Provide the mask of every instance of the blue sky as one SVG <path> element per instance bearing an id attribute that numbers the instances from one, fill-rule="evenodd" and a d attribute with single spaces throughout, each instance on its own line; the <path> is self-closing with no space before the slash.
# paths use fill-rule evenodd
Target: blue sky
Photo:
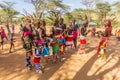
<path id="1" fill-rule="evenodd" d="M 24 13 L 23 9 L 25 9 L 27 12 L 32 13 L 34 10 L 33 6 L 30 4 L 23 1 L 25 0 L 0 0 L 0 2 L 5 1 L 13 2 L 17 3 L 14 5 L 14 9 L 18 10 L 19 12 Z M 63 0 L 64 3 L 70 5 L 71 6 L 71 10 L 73 10 L 75 8 L 84 8 L 84 7 L 80 2 L 83 0 Z M 118 0 L 102 0 L 104 1 L 108 1 L 106 2 L 112 3 L 116 1 L 120 1 Z"/>

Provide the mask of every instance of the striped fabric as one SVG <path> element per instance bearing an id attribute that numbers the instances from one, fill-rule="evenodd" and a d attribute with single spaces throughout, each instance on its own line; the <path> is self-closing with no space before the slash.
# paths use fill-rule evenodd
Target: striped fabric
<path id="1" fill-rule="evenodd" d="M 71 46 L 73 43 L 73 35 L 68 35 L 68 36 L 66 40 L 66 46 Z"/>

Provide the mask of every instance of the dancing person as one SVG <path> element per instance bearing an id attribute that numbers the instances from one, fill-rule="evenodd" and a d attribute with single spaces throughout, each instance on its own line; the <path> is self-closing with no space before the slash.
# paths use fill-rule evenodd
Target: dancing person
<path id="1" fill-rule="evenodd" d="M 80 47 L 77 53 L 77 55 L 84 55 L 87 56 L 86 51 L 86 45 L 87 41 L 86 43 L 86 37 L 83 35 L 81 35 L 80 38 Z M 81 53 L 82 54 L 80 54 L 80 53 Z"/>
<path id="2" fill-rule="evenodd" d="M 7 36 L 3 27 L 2 26 L 0 30 L 1 40 L 1 45 L 3 50 L 4 41 L 4 37 L 5 38 L 8 40 Z"/>
<path id="3" fill-rule="evenodd" d="M 107 50 L 108 44 L 107 43 L 107 39 L 103 33 L 100 38 L 100 41 L 98 46 L 97 53 L 98 57 L 101 57 L 101 60 L 104 61 L 106 60 Z"/>
<path id="4" fill-rule="evenodd" d="M 15 51 L 14 41 L 15 43 L 14 39 L 14 35 L 15 34 L 11 33 L 10 40 L 10 46 L 9 53 L 11 53 L 12 47 Z"/>

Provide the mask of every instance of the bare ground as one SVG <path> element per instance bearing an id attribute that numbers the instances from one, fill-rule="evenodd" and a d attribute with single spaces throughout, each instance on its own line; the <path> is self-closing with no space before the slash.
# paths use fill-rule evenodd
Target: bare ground
<path id="1" fill-rule="evenodd" d="M 107 61 L 103 62 L 99 62 L 100 59 L 97 57 L 96 52 L 99 39 L 97 38 L 92 38 L 88 36 L 87 39 L 87 52 L 88 56 L 86 58 L 85 56 L 81 57 L 76 55 L 77 49 L 76 50 L 74 49 L 73 48 L 72 53 L 66 53 L 65 55 L 66 59 L 62 62 L 54 63 L 54 64 L 50 61 L 47 63 L 43 63 L 43 64 L 45 67 L 45 71 L 43 74 L 39 74 L 35 72 L 35 68 L 31 71 L 27 71 L 25 67 L 25 52 L 23 48 L 22 50 L 22 44 L 20 40 L 20 36 L 18 35 L 16 35 L 16 40 L 15 44 L 16 48 L 14 52 L 13 53 L 9 53 L 9 44 L 5 44 L 4 49 L 5 50 L 1 50 L 0 48 L 0 80 L 120 80 L 120 42 L 116 40 L 115 36 L 112 36 L 109 42 L 109 44 L 107 56 Z"/>

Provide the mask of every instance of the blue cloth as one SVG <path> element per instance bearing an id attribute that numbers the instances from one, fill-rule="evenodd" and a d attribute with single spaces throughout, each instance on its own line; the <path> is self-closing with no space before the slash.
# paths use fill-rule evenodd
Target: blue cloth
<path id="1" fill-rule="evenodd" d="M 50 54 L 49 47 L 45 47 L 44 49 L 43 47 L 43 50 L 41 54 L 42 57 L 47 56 L 51 55 Z"/>
<path id="2" fill-rule="evenodd" d="M 28 53 L 26 53 L 26 67 L 30 67 L 31 65 L 31 59 L 28 55 Z"/>
<path id="3" fill-rule="evenodd" d="M 64 39 L 60 40 L 57 41 L 60 42 L 64 45 L 66 42 L 66 40 Z"/>

